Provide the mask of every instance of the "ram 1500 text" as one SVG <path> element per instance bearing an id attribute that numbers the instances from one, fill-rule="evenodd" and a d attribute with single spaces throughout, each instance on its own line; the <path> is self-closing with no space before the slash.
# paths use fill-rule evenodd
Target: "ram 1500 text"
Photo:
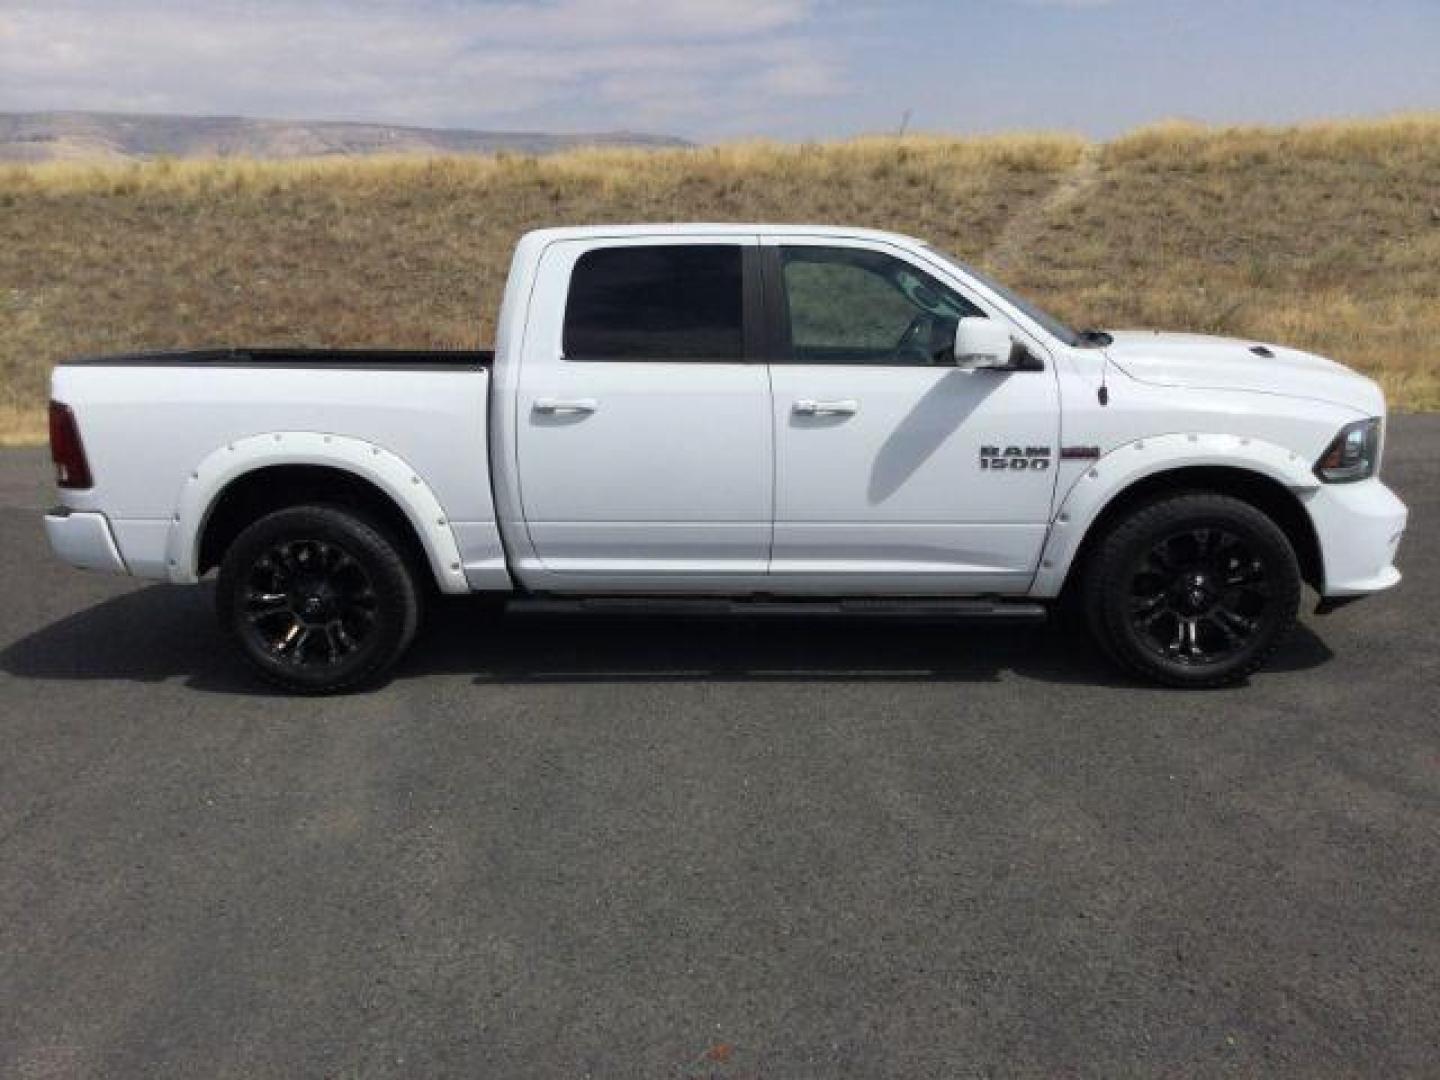
<path id="1" fill-rule="evenodd" d="M 1379 479 L 1386 406 L 1377 384 L 1334 362 L 1271 344 L 1147 332 L 1079 332 L 921 240 L 859 229 L 722 225 L 558 228 L 525 235 L 514 254 L 493 352 L 223 349 L 75 359 L 54 369 L 50 431 L 62 505 L 45 518 L 54 552 L 76 566 L 188 584 L 217 569 L 221 622 L 261 674 L 295 691 L 331 691 L 374 680 L 395 662 L 415 634 L 427 593 L 492 593 L 524 607 L 611 610 L 659 600 L 672 610 L 933 612 L 1023 619 L 1071 600 L 1109 656 L 1136 674 L 1174 686 L 1208 686 L 1240 680 L 1260 666 L 1296 620 L 1304 581 L 1330 606 L 1391 587 L 1407 510 Z"/>

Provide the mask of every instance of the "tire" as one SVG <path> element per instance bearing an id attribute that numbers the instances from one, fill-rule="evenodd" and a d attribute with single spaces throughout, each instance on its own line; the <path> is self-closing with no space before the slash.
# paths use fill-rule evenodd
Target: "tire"
<path id="1" fill-rule="evenodd" d="M 216 605 L 221 624 L 262 678 L 288 690 L 308 694 L 334 693 L 374 682 L 389 670 L 413 640 L 420 620 L 420 595 L 414 576 L 398 545 L 383 529 L 348 510 L 324 505 L 305 505 L 276 511 L 249 525 L 230 546 L 220 566 Z"/>
<path id="2" fill-rule="evenodd" d="M 1149 681 L 1180 688 L 1210 688 L 1240 683 L 1263 665 L 1295 625 L 1301 596 L 1301 578 L 1296 554 L 1284 533 L 1267 515 L 1248 503 L 1216 493 L 1198 492 L 1172 495 L 1145 505 L 1112 526 L 1100 540 L 1085 571 L 1081 593 L 1089 629 L 1104 652 L 1122 668 Z"/>

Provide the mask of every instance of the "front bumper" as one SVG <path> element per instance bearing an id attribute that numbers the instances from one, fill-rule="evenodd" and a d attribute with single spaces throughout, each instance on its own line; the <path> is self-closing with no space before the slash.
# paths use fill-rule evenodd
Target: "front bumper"
<path id="1" fill-rule="evenodd" d="M 118 550 L 107 519 L 100 513 L 71 511 L 65 508 L 58 508 L 45 515 L 45 529 L 48 541 L 55 555 L 65 562 L 78 568 L 121 574 L 129 572 Z"/>
<path id="2" fill-rule="evenodd" d="M 1323 596 L 1327 599 L 1359 597 L 1390 588 L 1401 580 L 1400 572 L 1393 563 L 1408 520 L 1408 510 L 1396 495 L 1377 478 L 1352 484 L 1325 484 L 1310 495 L 1307 503 L 1320 545 L 1324 568 Z"/>

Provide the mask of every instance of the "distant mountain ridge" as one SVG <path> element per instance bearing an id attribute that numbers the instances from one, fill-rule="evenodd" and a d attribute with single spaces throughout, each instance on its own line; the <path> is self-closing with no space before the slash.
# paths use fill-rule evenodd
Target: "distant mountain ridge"
<path id="1" fill-rule="evenodd" d="M 82 112 L 44 112 L 40 113 L 0 113 L 0 161 L 39 162 L 55 160 L 181 158 L 237 156 L 264 159 L 392 154 L 479 154 L 503 151 L 543 154 L 586 145 L 663 148 L 692 145 L 683 139 L 623 131 L 584 134 L 428 128 L 346 121 L 300 121 L 228 117 Z"/>

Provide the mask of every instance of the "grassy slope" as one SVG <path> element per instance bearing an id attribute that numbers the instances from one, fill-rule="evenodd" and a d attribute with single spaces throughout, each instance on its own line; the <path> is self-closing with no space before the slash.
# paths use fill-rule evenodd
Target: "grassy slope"
<path id="1" fill-rule="evenodd" d="M 511 244 L 526 229 L 540 225 L 615 221 L 756 220 L 862 224 L 919 234 L 993 270 L 1063 314 L 1087 325 L 1145 325 L 1239 334 L 1311 347 L 1378 375 L 1401 407 L 1440 407 L 1440 117 L 1286 130 L 1150 129 L 1098 148 L 1064 137 L 874 140 L 819 146 L 744 145 L 667 152 L 585 151 L 547 158 L 174 163 L 114 167 L 65 165 L 0 168 L 0 440 L 38 436 L 48 366 L 64 355 L 133 348 L 238 342 L 463 346 L 489 339 Z"/>
<path id="2" fill-rule="evenodd" d="M 1396 407 L 1440 410 L 1440 116 L 1287 130 L 1210 130 L 1182 125 L 1149 129 L 1104 147 L 1095 188 L 1051 219 L 1036 240 L 1016 279 L 1065 313 L 1091 324 L 1186 329 L 1279 341 L 1328 355 L 1380 378 Z"/>

